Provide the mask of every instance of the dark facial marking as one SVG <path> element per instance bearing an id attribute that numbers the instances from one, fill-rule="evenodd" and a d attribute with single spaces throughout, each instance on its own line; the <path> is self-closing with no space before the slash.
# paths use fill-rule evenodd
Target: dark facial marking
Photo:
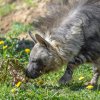
<path id="1" fill-rule="evenodd" d="M 31 63 L 28 68 L 27 70 L 26 68 L 26 72 L 25 72 L 27 77 L 32 78 L 33 78 L 33 79 L 38 77 L 44 73 L 44 69 L 45 65 L 43 63 L 41 59 L 36 59 L 38 60 L 33 60 L 29 62 Z M 31 70 L 31 71 L 28 70 L 30 66 Z"/>

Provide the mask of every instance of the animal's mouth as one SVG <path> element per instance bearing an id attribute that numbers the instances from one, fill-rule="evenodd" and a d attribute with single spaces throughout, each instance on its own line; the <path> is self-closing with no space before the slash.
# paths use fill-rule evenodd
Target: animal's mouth
<path id="1" fill-rule="evenodd" d="M 26 68 L 25 73 L 26 77 L 33 79 L 35 79 L 41 76 L 41 75 L 49 73 L 52 69 L 46 69 L 46 67 L 41 70 L 35 71 L 37 70 L 30 71 L 27 69 Z"/>
<path id="2" fill-rule="evenodd" d="M 31 73 L 27 70 L 25 71 L 26 77 L 33 79 L 40 77 L 42 74 L 41 70 L 40 72 L 33 71 L 35 72 Z"/>

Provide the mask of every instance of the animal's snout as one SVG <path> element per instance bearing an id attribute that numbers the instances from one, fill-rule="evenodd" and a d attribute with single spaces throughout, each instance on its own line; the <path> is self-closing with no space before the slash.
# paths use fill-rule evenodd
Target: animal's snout
<path id="1" fill-rule="evenodd" d="M 25 71 L 25 73 L 26 77 L 34 79 L 40 76 L 40 74 L 35 71 L 30 72 L 27 68 Z"/>
<path id="2" fill-rule="evenodd" d="M 25 73 L 26 77 L 31 78 L 31 75 L 29 71 L 28 70 L 27 68 L 25 71 Z"/>

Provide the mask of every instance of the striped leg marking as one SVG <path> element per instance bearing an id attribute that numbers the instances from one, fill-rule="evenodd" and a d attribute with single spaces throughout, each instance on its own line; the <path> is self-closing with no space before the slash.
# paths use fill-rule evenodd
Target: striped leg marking
<path id="1" fill-rule="evenodd" d="M 73 72 L 75 68 L 81 64 L 85 63 L 87 61 L 85 56 L 81 55 L 80 55 L 76 57 L 74 57 L 74 59 L 69 62 L 67 66 L 66 70 L 64 74 L 59 81 L 60 84 L 67 84 L 72 78 Z"/>
<path id="2" fill-rule="evenodd" d="M 93 76 L 90 82 L 85 83 L 85 85 L 96 85 L 98 81 L 100 74 L 100 70 L 97 64 L 94 64 L 93 69 Z M 99 66 L 100 66 L 100 65 L 99 64 Z"/>

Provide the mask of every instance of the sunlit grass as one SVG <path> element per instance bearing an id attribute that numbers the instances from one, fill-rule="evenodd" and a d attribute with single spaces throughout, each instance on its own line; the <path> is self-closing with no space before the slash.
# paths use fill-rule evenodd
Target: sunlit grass
<path id="1" fill-rule="evenodd" d="M 28 33 L 29 30 L 34 30 L 33 26 L 29 24 L 26 25 L 18 22 L 17 22 L 13 23 L 13 25 L 11 26 L 11 30 L 7 32 L 7 35 L 12 36 L 13 33 L 13 37 L 15 37 L 19 35 L 20 34 L 26 32 L 24 33 Z"/>
<path id="2" fill-rule="evenodd" d="M 0 17 L 4 16 L 10 13 L 14 10 L 14 6 L 16 5 L 12 4 L 6 4 L 1 6 L 0 7 Z"/>
<path id="3" fill-rule="evenodd" d="M 39 0 L 23 0 L 27 5 L 33 7 L 37 7 L 38 5 L 37 1 Z"/>
<path id="4" fill-rule="evenodd" d="M 3 62 L 2 69 L 0 69 L 0 77 L 2 77 L 0 80 L 1 81 L 0 86 L 0 99 L 2 100 L 6 99 L 11 100 L 48 100 L 99 100 L 100 96 L 100 89 L 99 84 L 97 87 L 93 87 L 90 89 L 92 87 L 87 88 L 86 87 L 84 84 L 86 82 L 91 79 L 92 75 L 92 69 L 90 64 L 86 64 L 82 65 L 74 71 L 73 79 L 67 85 L 63 86 L 59 85 L 58 82 L 59 79 L 63 74 L 66 67 L 67 66 L 64 66 L 56 72 L 52 72 L 48 74 L 44 75 L 37 79 L 33 80 L 31 80 L 27 83 L 19 81 L 18 83 L 13 86 L 12 85 L 12 77 L 9 73 L 9 70 L 7 70 L 8 59 L 14 59 L 18 61 L 17 63 L 19 63 L 23 66 L 21 67 L 26 67 L 28 62 L 29 53 L 25 52 L 26 49 L 29 50 L 31 50 L 28 48 L 24 49 L 25 48 L 18 50 L 20 51 L 16 51 L 16 46 L 17 48 L 18 41 L 17 36 L 15 40 L 15 38 L 6 38 L 5 40 L 0 40 L 2 43 L 1 43 L 0 47 L 0 51 L 3 51 L 1 52 L 0 53 L 0 62 L 4 61 Z M 7 44 L 7 48 L 3 50 L 3 46 L 6 46 Z M 16 63 L 15 66 L 16 68 Z M 13 35 L 12 37 L 14 37 Z M 3 42 L 1 41 L 5 41 Z"/>

